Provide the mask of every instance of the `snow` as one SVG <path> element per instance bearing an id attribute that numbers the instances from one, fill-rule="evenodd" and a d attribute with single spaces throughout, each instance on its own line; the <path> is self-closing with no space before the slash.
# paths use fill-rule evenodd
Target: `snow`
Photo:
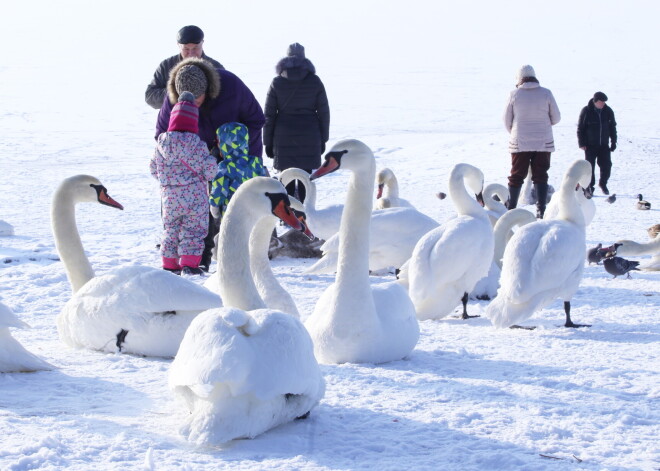
<path id="1" fill-rule="evenodd" d="M 462 161 L 481 168 L 487 182 L 506 183 L 510 160 L 502 115 L 518 67 L 529 62 L 535 68 L 542 86 L 552 89 L 563 117 L 554 130 L 557 151 L 553 154 L 550 181 L 557 189 L 569 164 L 581 157 L 574 130 L 580 110 L 597 89 L 606 93 L 618 119 L 619 141 L 609 188 L 618 198 L 611 206 L 596 189 L 596 215 L 586 230 L 587 248 L 624 239 L 647 243 L 647 227 L 658 223 L 657 155 L 658 66 L 652 61 L 660 4 L 651 1 L 457 2 L 336 1 L 321 9 L 316 1 L 255 2 L 248 12 L 225 2 L 200 2 L 184 12 L 180 2 L 11 2 L 3 7 L 0 107 L 0 219 L 12 225 L 15 233 L 0 240 L 0 300 L 32 328 L 9 331 L 27 350 L 58 368 L 52 371 L 0 374 L 0 469 L 301 470 L 375 469 L 608 470 L 651 470 L 660 467 L 658 311 L 660 306 L 660 275 L 656 272 L 634 272 L 631 279 L 613 278 L 599 265 L 587 266 L 571 307 L 574 322 L 594 325 L 587 329 L 563 329 L 563 305 L 559 299 L 527 321 L 536 331 L 495 329 L 487 319 L 422 321 L 419 344 L 407 359 L 379 365 L 322 365 L 326 394 L 307 420 L 292 421 L 249 440 L 238 440 L 223 448 L 196 446 L 178 432 L 189 416 L 167 385 L 172 360 L 71 349 L 59 339 L 55 322 L 72 293 L 50 231 L 49 211 L 52 194 L 62 179 L 81 172 L 99 177 L 125 212 L 84 204 L 76 210 L 82 240 L 97 276 L 132 264 L 159 267 L 160 205 L 157 183 L 148 175 L 156 113 L 143 102 L 143 92 L 159 61 L 176 52 L 175 33 L 184 24 L 199 24 L 206 32 L 205 50 L 244 80 L 263 104 L 276 64 L 290 42 L 302 42 L 325 84 L 332 111 L 331 142 L 356 137 L 374 149 L 378 168 L 389 167 L 397 174 L 401 196 L 441 224 L 455 213 L 450 199 L 438 200 L 453 165 Z M 311 314 L 320 295 L 334 280 L 334 275 L 302 275 L 314 260 L 275 258 L 272 269 L 295 299 L 303 321 Z M 338 172 L 318 180 L 318 208 L 344 202 L 348 172 Z M 639 192 L 653 205 L 649 212 L 634 209 Z M 484 314 L 488 301 L 470 302 L 469 314 Z M 372 285 L 392 281 L 391 276 L 371 277 Z M 630 258 L 648 262 L 650 255 Z"/>

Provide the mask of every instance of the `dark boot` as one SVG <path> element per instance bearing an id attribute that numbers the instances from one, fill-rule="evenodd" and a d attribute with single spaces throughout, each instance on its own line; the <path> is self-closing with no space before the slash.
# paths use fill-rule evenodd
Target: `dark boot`
<path id="1" fill-rule="evenodd" d="M 537 199 L 537 213 L 536 217 L 539 219 L 543 219 L 544 213 L 546 208 L 546 204 L 548 192 L 548 183 L 540 183 L 534 185 L 535 187 Z"/>
<path id="2" fill-rule="evenodd" d="M 517 207 L 518 201 L 520 195 L 521 189 L 521 187 L 514 187 L 510 186 L 508 187 L 509 191 L 509 198 L 507 207 L 509 210 L 513 209 Z"/>

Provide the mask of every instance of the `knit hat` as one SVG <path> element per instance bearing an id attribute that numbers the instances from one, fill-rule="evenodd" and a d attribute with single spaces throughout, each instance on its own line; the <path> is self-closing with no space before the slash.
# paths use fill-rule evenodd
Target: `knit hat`
<path id="1" fill-rule="evenodd" d="M 292 43 L 294 44 L 289 45 L 287 51 L 287 56 L 293 56 L 303 58 L 305 58 L 305 49 L 301 44 L 297 43 Z"/>
<path id="2" fill-rule="evenodd" d="M 168 132 L 174 131 L 185 132 L 198 133 L 198 125 L 199 113 L 198 108 L 194 103 L 194 97 L 192 93 L 184 90 L 179 96 L 179 100 L 174 106 L 171 112 L 169 121 Z"/>
<path id="3" fill-rule="evenodd" d="M 516 82 L 520 84 L 522 80 L 527 77 L 536 77 L 535 71 L 531 65 L 523 65 L 519 70 L 516 77 Z"/>
<path id="4" fill-rule="evenodd" d="M 184 91 L 189 91 L 197 98 L 207 92 L 208 82 L 206 75 L 203 70 L 195 65 L 190 64 L 184 66 L 179 69 L 175 78 L 175 86 L 179 95 Z"/>
<path id="5" fill-rule="evenodd" d="M 198 44 L 204 40 L 204 34 L 202 30 L 198 27 L 193 25 L 188 25 L 190 26 L 185 26 L 178 31 L 177 40 L 178 44 L 186 44 L 193 43 Z"/>
<path id="6" fill-rule="evenodd" d="M 608 99 L 608 97 L 602 92 L 599 91 L 594 94 L 593 99 L 594 102 L 599 101 L 606 102 Z"/>
<path id="7" fill-rule="evenodd" d="M 216 132 L 218 140 L 218 146 L 224 158 L 233 157 L 247 156 L 249 147 L 249 135 L 247 127 L 244 124 L 236 122 L 232 122 L 221 125 Z"/>

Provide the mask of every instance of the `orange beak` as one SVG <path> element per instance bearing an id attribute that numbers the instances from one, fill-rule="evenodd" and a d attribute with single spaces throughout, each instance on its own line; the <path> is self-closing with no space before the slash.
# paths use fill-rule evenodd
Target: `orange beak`
<path id="1" fill-rule="evenodd" d="M 277 204 L 273 210 L 273 214 L 294 229 L 299 230 L 304 232 L 303 226 L 299 219 L 295 216 L 293 211 L 287 203 L 283 199 L 277 203 Z"/>

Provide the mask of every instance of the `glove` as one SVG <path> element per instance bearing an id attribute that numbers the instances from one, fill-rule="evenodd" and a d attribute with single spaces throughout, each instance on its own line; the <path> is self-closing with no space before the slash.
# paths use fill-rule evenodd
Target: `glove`
<path id="1" fill-rule="evenodd" d="M 273 158 L 274 157 L 273 146 L 271 145 L 267 146 L 265 146 L 265 150 L 266 154 L 269 158 Z"/>
<path id="2" fill-rule="evenodd" d="M 326 146 L 325 142 L 322 142 L 321 147 L 321 154 L 324 154 L 325 152 Z"/>
<path id="3" fill-rule="evenodd" d="M 615 151 L 617 147 L 616 142 L 612 142 L 614 143 L 611 143 L 610 147 L 610 151 Z"/>

